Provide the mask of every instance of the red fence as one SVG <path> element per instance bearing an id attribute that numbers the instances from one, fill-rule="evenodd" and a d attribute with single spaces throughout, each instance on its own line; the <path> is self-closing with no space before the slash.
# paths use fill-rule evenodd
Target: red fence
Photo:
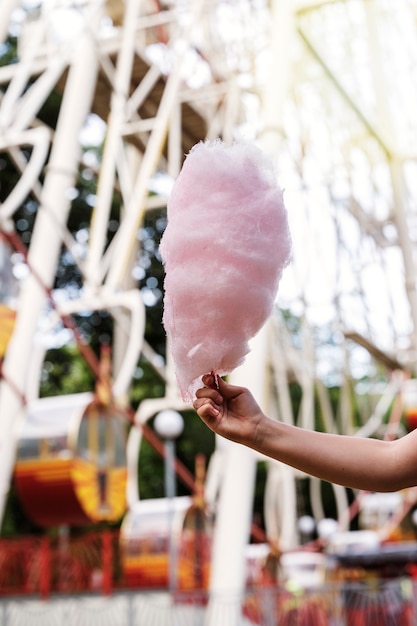
<path id="1" fill-rule="evenodd" d="M 126 553 L 126 541 L 122 546 L 118 531 L 108 531 L 86 533 L 78 536 L 70 536 L 63 534 L 52 537 L 28 537 L 16 539 L 0 539 L 0 596 L 27 595 L 37 595 L 44 599 L 53 593 L 77 593 L 91 591 L 109 594 L 116 589 L 159 589 L 168 587 L 168 545 L 165 541 L 166 552 L 152 552 L 152 546 L 142 545 L 140 554 L 131 550 L 130 558 L 123 553 L 123 545 Z M 196 589 L 201 590 L 202 586 L 207 586 L 208 574 L 202 558 L 207 566 L 209 557 L 203 549 L 194 549 L 200 545 L 198 532 L 194 536 L 194 543 L 183 540 L 177 554 L 178 582 L 178 589 Z M 185 540 L 188 534 L 184 533 Z"/>
<path id="2" fill-rule="evenodd" d="M 0 540 L 0 597 L 12 601 L 13 596 L 25 596 L 44 599 L 87 592 L 109 597 L 112 591 L 130 589 L 123 572 L 118 532 L 105 531 L 100 533 L 88 533 L 78 537 L 36 537 Z M 353 626 L 417 626 L 417 585 L 411 576 L 400 576 L 395 579 L 375 579 L 328 584 L 319 589 L 308 591 L 299 589 L 291 590 L 283 586 L 260 587 L 247 590 L 239 609 L 252 624 L 267 626 L 279 624 L 283 626 L 328 626 L 335 623 Z M 175 606 L 192 608 L 204 610 L 208 598 L 207 592 L 195 590 L 187 593 L 180 591 L 173 598 Z M 236 610 L 236 598 L 225 598 L 220 604 L 222 613 Z M 131 598 L 147 597 L 130 593 Z"/>
<path id="3" fill-rule="evenodd" d="M 91 533 L 69 538 L 65 536 L 49 537 L 36 537 L 13 539 L 0 539 L 0 596 L 36 594 L 46 599 L 51 593 L 71 593 L 85 591 L 100 591 L 108 595 L 114 587 L 124 586 L 118 548 L 119 536 L 117 532 L 105 531 L 101 533 Z"/>

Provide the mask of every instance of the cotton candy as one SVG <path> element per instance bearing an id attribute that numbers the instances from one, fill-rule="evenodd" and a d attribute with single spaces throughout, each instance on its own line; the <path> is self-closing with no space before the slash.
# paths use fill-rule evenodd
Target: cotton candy
<path id="1" fill-rule="evenodd" d="M 160 244 L 160 253 L 165 268 L 163 320 L 181 394 L 184 401 L 191 402 L 203 374 L 213 372 L 218 375 L 225 375 L 243 363 L 249 351 L 249 340 L 256 335 L 272 312 L 282 272 L 289 260 L 291 244 L 282 190 L 277 185 L 274 169 L 270 160 L 259 148 L 251 144 L 241 143 L 227 145 L 220 141 L 198 143 L 189 153 L 170 195 L 167 211 L 168 223 Z"/>

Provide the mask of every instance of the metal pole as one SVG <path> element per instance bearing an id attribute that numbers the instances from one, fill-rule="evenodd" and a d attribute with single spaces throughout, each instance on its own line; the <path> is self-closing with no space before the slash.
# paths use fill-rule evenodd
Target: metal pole
<path id="1" fill-rule="evenodd" d="M 176 476 L 175 469 L 175 439 L 180 436 L 184 426 L 182 415 L 172 409 L 164 410 L 157 414 L 154 421 L 154 427 L 156 431 L 164 440 L 164 449 L 165 495 L 167 500 L 168 522 L 168 586 L 171 594 L 177 589 L 177 540 L 174 523 L 175 519 Z"/>
<path id="2" fill-rule="evenodd" d="M 90 109 L 97 75 L 96 47 L 90 30 L 86 29 L 74 54 L 61 107 L 53 145 L 42 195 L 42 200 L 34 227 L 29 254 L 30 266 L 36 270 L 36 276 L 32 273 L 23 285 L 18 303 L 18 312 L 14 331 L 3 367 L 7 378 L 25 395 L 30 366 L 33 340 L 47 297 L 44 289 L 39 283 L 38 277 L 47 288 L 52 286 L 61 245 L 56 224 L 65 224 L 71 204 L 66 193 L 75 183 L 80 152 L 79 132 Z M 2 380 L 0 384 L 0 524 L 2 523 L 15 457 L 16 442 L 24 410 L 22 399 L 6 381 Z"/>
<path id="3" fill-rule="evenodd" d="M 264 129 L 259 141 L 262 148 L 275 160 L 278 156 L 282 139 L 282 122 L 283 108 L 289 89 L 292 53 L 292 45 L 295 40 L 295 10 L 294 3 L 289 0 L 272 0 L 270 9 L 271 15 L 269 79 L 263 92 L 262 109 L 262 114 Z M 280 467 L 282 491 L 280 497 L 279 517 L 280 543 L 287 548 L 294 547 L 296 534 L 294 531 L 296 523 L 296 493 L 295 474 L 292 468 L 284 465 Z M 268 322 L 262 330 L 264 346 L 257 361 L 252 360 L 253 371 L 259 370 L 263 377 L 259 384 L 259 389 L 263 394 L 264 402 L 268 401 L 271 393 L 266 389 L 267 379 L 269 332 L 272 323 Z M 270 529 L 266 528 L 268 535 Z M 263 353 L 263 361 L 260 360 Z M 263 368 L 259 367 L 263 362 Z"/>
<path id="4" fill-rule="evenodd" d="M 256 465 L 256 456 L 253 451 L 232 442 L 225 442 L 225 466 L 216 515 L 216 522 L 213 540 L 213 552 L 210 583 L 209 626 L 236 626 L 240 623 L 241 607 L 245 585 L 245 547 L 249 541 L 254 492 Z M 254 361 L 258 363 L 258 372 L 264 369 L 264 357 L 261 335 L 258 339 L 257 346 L 253 346 L 251 362 L 239 368 L 230 380 L 236 384 L 249 386 L 260 400 L 263 395 L 258 384 L 263 387 L 262 374 L 256 381 L 251 365 Z M 235 599 L 228 611 L 223 612 L 222 607 L 225 601 L 229 602 L 230 598 Z M 223 615 L 228 624 L 219 621 L 219 615 Z"/>
<path id="5" fill-rule="evenodd" d="M 188 28 L 184 27 L 175 40 L 175 61 L 174 66 L 167 79 L 155 118 L 154 126 L 149 136 L 142 162 L 123 220 L 113 240 L 114 244 L 112 262 L 106 280 L 106 287 L 110 289 L 117 289 L 126 270 L 136 236 L 137 229 L 142 219 L 145 206 L 145 200 L 148 193 L 148 182 L 154 173 L 162 152 L 165 139 L 168 132 L 172 112 L 178 98 L 178 90 L 181 84 L 183 66 L 189 46 L 189 41 L 194 26 L 198 23 L 204 3 L 199 0 L 193 4 L 188 20 Z"/>
<path id="6" fill-rule="evenodd" d="M 381 39 L 383 35 L 378 29 L 379 19 L 379 13 L 375 2 L 365 3 L 370 45 L 370 58 L 376 96 L 376 111 L 380 127 L 385 139 L 385 143 L 388 147 L 386 155 L 391 177 L 393 196 L 393 221 L 397 230 L 399 245 L 403 260 L 406 292 L 408 298 L 413 329 L 411 336 L 412 347 L 415 351 L 417 344 L 417 292 L 416 285 L 417 273 L 413 253 L 413 244 L 410 237 L 410 227 L 407 217 L 407 190 L 404 178 L 403 161 L 399 153 L 398 141 L 393 124 L 393 113 L 390 100 L 386 96 L 389 86 L 386 73 L 387 69 L 382 60 Z"/>
<path id="7" fill-rule="evenodd" d="M 13 10 L 17 7 L 19 0 L 2 0 L 2 4 L 0 14 L 0 44 L 5 40 L 7 36 L 9 23 L 11 14 Z"/>
<path id="8" fill-rule="evenodd" d="M 174 532 L 174 518 L 175 514 L 174 503 L 174 499 L 176 496 L 176 478 L 174 469 L 175 457 L 175 441 L 172 439 L 166 439 L 164 443 L 165 455 L 165 462 L 164 466 L 165 474 L 165 494 L 168 500 L 169 516 L 169 561 L 168 574 L 169 590 L 171 593 L 177 589 L 177 551 L 176 538 Z"/>
<path id="9" fill-rule="evenodd" d="M 241 620 L 241 607 L 245 586 L 245 546 L 249 542 L 255 482 L 257 456 L 250 450 L 233 443 L 227 443 L 226 465 L 219 499 L 213 545 L 212 571 L 210 587 L 209 626 L 238 626 Z M 280 114 L 287 87 L 289 43 L 293 34 L 292 25 L 293 9 L 289 1 L 274 0 L 271 6 L 271 79 L 264 95 L 263 108 L 264 133 L 260 141 L 261 147 L 270 154 L 275 155 L 280 134 L 277 130 L 281 122 Z M 249 387 L 262 407 L 266 410 L 269 394 L 267 386 L 267 357 L 268 351 L 267 324 L 251 342 L 251 351 L 244 364 L 230 376 L 230 382 Z M 222 600 L 227 595 L 237 599 L 225 616 L 225 620 L 220 623 Z"/>
<path id="10" fill-rule="evenodd" d="M 173 499 L 176 495 L 176 485 L 174 469 L 175 455 L 175 444 L 174 440 L 167 439 L 164 444 L 165 448 L 165 462 L 164 466 L 165 474 L 165 494 L 167 498 Z"/>
<path id="11" fill-rule="evenodd" d="M 123 25 L 121 46 L 118 59 L 114 88 L 112 94 L 111 105 L 106 137 L 105 146 L 98 184 L 97 195 L 97 203 L 93 213 L 92 225 L 86 265 L 87 286 L 96 287 L 101 283 L 100 261 L 105 247 L 108 222 L 114 189 L 114 182 L 117 166 L 117 162 L 122 146 L 122 126 L 125 121 L 126 102 L 129 96 L 129 90 L 135 47 L 135 40 L 139 10 L 141 3 L 136 0 L 128 0 L 125 4 L 125 15 Z"/>
<path id="12" fill-rule="evenodd" d="M 405 286 L 410 308 L 411 319 L 413 326 L 413 331 L 411 334 L 411 347 L 415 350 L 417 346 L 417 295 L 416 284 L 417 276 L 416 267 L 413 256 L 413 245 L 410 238 L 410 226 L 407 217 L 407 198 L 406 187 L 404 179 L 403 164 L 398 157 L 392 157 L 389 161 L 393 192 L 393 205 L 394 211 L 393 216 L 393 220 L 397 230 L 399 243 L 404 265 Z"/>

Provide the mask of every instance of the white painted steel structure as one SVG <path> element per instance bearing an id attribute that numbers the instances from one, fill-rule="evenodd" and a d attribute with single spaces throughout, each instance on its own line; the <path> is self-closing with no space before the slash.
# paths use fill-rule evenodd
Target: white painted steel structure
<path id="1" fill-rule="evenodd" d="M 294 242 L 293 260 L 281 283 L 280 302 L 300 323 L 293 333 L 278 313 L 256 339 L 246 364 L 230 378 L 252 388 L 263 407 L 279 419 L 313 428 L 317 401 L 325 430 L 355 433 L 352 404 L 356 400 L 363 423 L 356 433 L 361 436 L 379 435 L 387 407 L 400 396 L 404 374 L 415 373 L 417 316 L 416 245 L 417 69 L 416 0 L 361 0 L 187 1 L 45 0 L 37 12 L 29 1 L 1 0 L 0 36 L 3 40 L 11 27 L 18 35 L 18 60 L 0 68 L 0 152 L 7 152 L 21 173 L 19 182 L 0 207 L 0 230 L 10 230 L 14 213 L 30 193 L 39 204 L 28 260 L 29 274 L 21 284 L 16 324 L 3 365 L 4 378 L 0 381 L 0 521 L 3 515 L 13 465 L 16 439 L 26 399 L 36 394 L 44 348 L 34 350 L 40 320 L 80 312 L 108 310 L 116 322 L 114 396 L 124 403 L 140 353 L 157 358 L 144 342 L 145 306 L 131 278 L 138 229 L 146 211 L 166 205 L 166 194 L 148 195 L 156 171 L 173 180 L 179 172 L 184 154 L 197 140 L 222 136 L 227 142 L 241 137 L 255 141 L 276 157 L 280 181 L 284 188 Z M 214 617 L 218 590 L 243 594 L 243 547 L 249 535 L 257 456 L 237 446 L 219 444 L 208 475 L 207 497 L 218 503 L 212 581 Z M 83 157 L 80 136 L 92 112 L 103 119 L 106 132 L 88 244 L 81 256 L 66 227 L 75 180 Z M 269 537 L 286 549 L 297 544 L 297 472 L 270 462 L 265 513 Z M 74 255 L 83 275 L 84 288 L 78 299 L 59 303 L 51 313 L 45 312 L 62 244 Z M 183 410 L 169 360 L 163 372 L 167 382 L 166 397 L 142 402 L 134 419 L 141 425 L 163 409 Z M 138 500 L 137 466 L 141 435 L 139 428 L 132 429 L 128 445 L 129 478 L 128 499 L 131 505 Z M 40 108 L 55 86 L 63 96 L 57 127 L 52 130 L 37 118 Z M 114 188 L 122 195 L 122 222 L 109 248 L 104 248 Z M 311 499 L 315 519 L 323 517 L 319 482 L 310 481 Z M 343 488 L 334 489 L 340 524 L 346 524 L 347 497 Z M 301 406 L 295 416 L 288 388 L 293 380 L 301 386 Z M 331 384 L 342 385 L 341 405 L 332 408 L 327 388 Z M 376 386 L 382 362 L 386 386 Z M 228 616 L 228 626 L 238 623 L 237 611 Z M 327 341 L 317 342 L 317 329 L 326 333 Z M 29 161 L 21 149 L 31 147 Z"/>

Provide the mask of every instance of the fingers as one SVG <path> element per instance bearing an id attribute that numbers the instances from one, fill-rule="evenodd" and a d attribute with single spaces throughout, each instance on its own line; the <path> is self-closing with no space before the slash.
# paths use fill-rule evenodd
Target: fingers
<path id="1" fill-rule="evenodd" d="M 223 402 L 223 398 L 217 389 L 211 386 L 207 386 L 196 390 L 196 396 L 193 402 L 193 406 L 197 413 L 203 420 L 212 417 L 216 417 L 220 414 L 221 406 Z M 212 375 L 203 376 L 203 383 L 208 384 L 212 383 L 214 378 Z"/>
<path id="2" fill-rule="evenodd" d="M 219 404 L 223 401 L 223 397 L 220 392 L 213 388 L 209 387 L 205 387 L 203 388 L 197 389 L 196 394 L 196 398 L 208 398 L 212 400 L 216 403 Z"/>
<path id="3" fill-rule="evenodd" d="M 218 385 L 219 377 L 212 373 L 201 376 L 203 377 L 202 378 L 202 383 L 207 387 L 215 389 L 218 389 Z"/>
<path id="4" fill-rule="evenodd" d="M 222 413 L 224 404 L 231 400 L 236 398 L 242 394 L 246 389 L 228 384 L 221 378 L 211 373 L 202 376 L 202 383 L 206 386 L 196 390 L 196 397 L 193 403 L 193 407 L 201 418 L 206 421 L 213 417 L 217 417 Z"/>
<path id="5" fill-rule="evenodd" d="M 207 400 L 194 401 L 194 408 L 201 419 L 205 420 L 214 417 L 218 417 L 220 414 L 220 407 L 211 401 L 212 400 Z"/>
<path id="6" fill-rule="evenodd" d="M 202 381 L 205 386 L 217 390 L 223 399 L 228 400 L 236 398 L 240 395 L 246 391 L 246 389 L 242 387 L 229 384 L 219 376 L 216 376 L 212 374 L 207 374 L 202 377 Z"/>
<path id="7" fill-rule="evenodd" d="M 196 397 L 195 401 L 198 401 L 200 399 L 205 400 L 209 400 L 219 405 L 223 402 L 223 398 L 221 394 L 215 389 L 211 387 L 204 387 L 196 390 Z"/>
<path id="8" fill-rule="evenodd" d="M 205 388 L 197 391 L 193 404 L 194 409 L 203 420 L 206 420 L 211 417 L 217 417 L 220 413 L 222 398 L 215 390 Z"/>

